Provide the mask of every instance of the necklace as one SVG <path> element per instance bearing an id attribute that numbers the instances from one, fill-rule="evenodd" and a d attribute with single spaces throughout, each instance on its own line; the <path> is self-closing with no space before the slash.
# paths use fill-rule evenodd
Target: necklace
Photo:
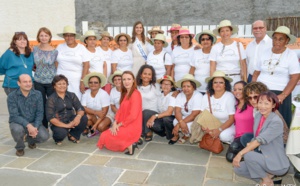
<path id="1" fill-rule="evenodd" d="M 22 59 L 23 65 L 26 69 L 27 67 L 27 66 L 23 59 L 22 58 L 21 54 L 20 56 L 21 61 Z"/>
<path id="2" fill-rule="evenodd" d="M 268 71 L 270 74 L 271 75 L 275 74 L 274 73 L 274 71 L 277 65 L 278 66 L 279 65 L 282 54 L 281 52 L 280 56 L 277 61 L 274 65 L 272 65 L 272 61 L 273 51 L 272 54 L 268 64 Z"/>

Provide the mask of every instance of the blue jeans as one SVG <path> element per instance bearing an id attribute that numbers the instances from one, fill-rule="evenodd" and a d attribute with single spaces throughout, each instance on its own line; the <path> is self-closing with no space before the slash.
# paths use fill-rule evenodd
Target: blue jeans
<path id="1" fill-rule="evenodd" d="M 27 140 L 28 144 L 41 143 L 47 141 L 49 137 L 49 134 L 45 127 L 42 125 L 41 124 L 38 128 L 38 133 L 36 137 L 37 138 L 32 138 L 29 134 L 27 128 L 26 129 L 23 125 L 16 123 L 10 123 L 10 130 L 13 138 L 16 143 L 17 143 L 15 147 L 16 150 L 21 150 L 25 148 L 24 137 L 25 134 L 27 134 Z"/>
<path id="2" fill-rule="evenodd" d="M 240 140 L 241 144 L 245 147 L 247 146 L 247 143 L 251 142 L 251 141 L 254 137 L 253 133 L 245 133 L 245 134 L 241 136 Z M 256 152 L 261 153 L 261 151 L 257 148 L 253 150 Z"/>

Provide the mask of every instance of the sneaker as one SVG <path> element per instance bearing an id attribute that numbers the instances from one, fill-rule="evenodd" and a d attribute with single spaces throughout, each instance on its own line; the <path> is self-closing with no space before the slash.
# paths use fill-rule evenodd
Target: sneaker
<path id="1" fill-rule="evenodd" d="M 28 144 L 28 147 L 31 149 L 35 149 L 36 148 L 36 144 L 34 143 L 32 144 Z"/>
<path id="2" fill-rule="evenodd" d="M 98 130 L 94 130 L 96 131 L 92 131 L 87 134 L 87 137 L 90 138 L 100 133 L 99 132 Z M 93 132 L 93 133 L 92 134 L 92 132 Z"/>
<path id="3" fill-rule="evenodd" d="M 24 154 L 24 149 L 19 149 L 21 150 L 17 150 L 16 153 L 17 156 L 23 156 Z"/>

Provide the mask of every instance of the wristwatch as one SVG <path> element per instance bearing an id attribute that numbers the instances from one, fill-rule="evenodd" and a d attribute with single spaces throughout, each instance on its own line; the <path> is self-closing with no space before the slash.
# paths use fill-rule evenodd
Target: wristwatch
<path id="1" fill-rule="evenodd" d="M 224 130 L 220 127 L 218 128 L 221 133 L 222 131 Z"/>
<path id="2" fill-rule="evenodd" d="M 158 114 L 155 114 L 156 119 L 158 119 Z"/>

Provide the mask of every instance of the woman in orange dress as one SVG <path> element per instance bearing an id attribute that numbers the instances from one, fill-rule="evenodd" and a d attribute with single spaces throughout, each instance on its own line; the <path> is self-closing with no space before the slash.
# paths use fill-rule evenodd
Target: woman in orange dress
<path id="1" fill-rule="evenodd" d="M 115 119 L 110 129 L 103 132 L 100 137 L 97 145 L 101 150 L 104 146 L 108 149 L 112 151 L 124 151 L 126 148 L 129 151 L 124 154 L 130 155 L 134 155 L 134 151 L 137 146 L 136 142 L 138 141 L 142 131 L 142 100 L 140 92 L 138 91 L 133 73 L 129 71 L 125 71 L 122 75 L 122 83 L 121 90 L 120 107 L 116 114 Z"/>

